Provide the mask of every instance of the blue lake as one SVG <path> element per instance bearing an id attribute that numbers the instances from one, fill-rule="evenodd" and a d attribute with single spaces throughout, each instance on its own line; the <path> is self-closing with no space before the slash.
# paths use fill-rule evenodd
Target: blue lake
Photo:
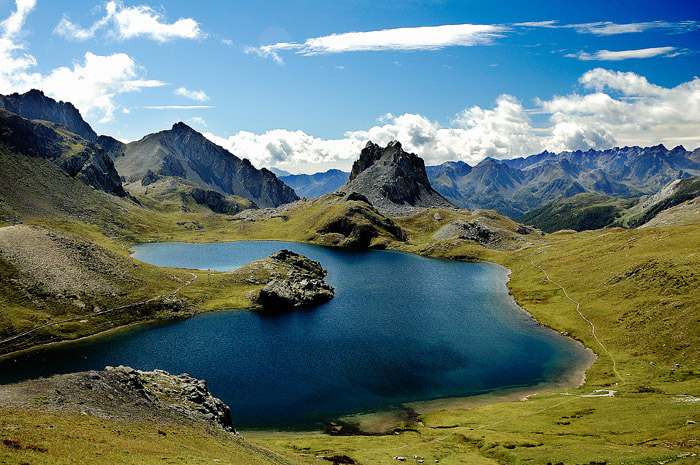
<path id="1" fill-rule="evenodd" d="M 510 387 L 532 385 L 561 378 L 578 368 L 588 356 L 584 348 L 539 325 L 518 308 L 507 290 L 507 270 L 494 264 L 452 262 L 387 251 L 352 252 L 295 243 L 257 241 L 207 244 L 163 243 L 134 246 L 134 257 L 154 265 L 227 271 L 286 247 L 321 263 L 328 271 L 327 281 L 336 288 L 335 298 L 320 307 L 274 316 L 247 311 L 214 312 L 171 323 L 136 327 L 94 338 L 23 354 L 0 361 L 0 383 L 122 364 L 145 370 L 157 368 L 206 379 L 211 392 L 230 406 L 238 429 L 308 429 L 347 414 L 386 410 L 407 402 L 473 395 Z"/>

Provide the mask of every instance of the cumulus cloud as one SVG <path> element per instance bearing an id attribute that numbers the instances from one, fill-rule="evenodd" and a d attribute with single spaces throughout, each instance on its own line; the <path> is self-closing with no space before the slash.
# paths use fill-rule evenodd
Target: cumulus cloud
<path id="1" fill-rule="evenodd" d="M 668 56 L 677 49 L 674 47 L 667 46 L 663 47 L 659 47 L 631 50 L 617 51 L 601 50 L 591 54 L 581 51 L 575 54 L 567 54 L 566 57 L 574 57 L 583 61 L 617 61 L 629 59 L 635 59 L 648 58 L 660 56 Z M 672 56 L 677 56 L 680 54 L 676 53 Z"/>
<path id="2" fill-rule="evenodd" d="M 59 67 L 45 74 L 30 72 L 37 64 L 36 59 L 25 51 L 25 46 L 21 41 L 22 29 L 28 15 L 37 3 L 32 0 L 16 0 L 16 10 L 0 24 L 0 93 L 24 92 L 32 88 L 41 89 L 50 96 L 58 99 L 72 102 L 84 115 L 95 115 L 101 117 L 101 123 L 112 119 L 116 108 L 115 97 L 119 94 L 164 85 L 161 81 L 140 78 L 143 72 L 128 55 L 119 52 L 105 57 L 87 52 L 82 62 L 75 62 L 71 67 Z"/>
<path id="3" fill-rule="evenodd" d="M 354 51 L 417 50 L 438 50 L 450 46 L 471 46 L 492 44 L 496 38 L 501 37 L 508 31 L 508 27 L 497 25 L 460 24 L 456 25 L 386 29 L 377 31 L 343 33 L 308 39 L 303 43 L 280 42 L 275 44 L 258 47 L 247 47 L 245 51 L 259 56 L 272 58 L 279 64 L 285 63 L 279 54 L 283 51 L 292 51 L 307 56 L 311 55 L 341 53 Z"/>
<path id="4" fill-rule="evenodd" d="M 70 102 L 82 111 L 88 114 L 100 113 L 104 115 L 101 122 L 106 122 L 112 120 L 115 108 L 114 95 L 121 93 L 138 91 L 144 88 L 157 87 L 165 84 L 156 80 L 137 79 L 137 68 L 132 58 L 122 52 L 107 56 L 100 56 L 87 52 L 83 64 L 75 63 L 72 68 L 62 67 L 55 69 L 41 80 L 40 87 L 48 94 Z"/>
<path id="5" fill-rule="evenodd" d="M 120 40 L 142 37 L 148 38 L 163 43 L 175 39 L 198 39 L 206 36 L 201 30 L 198 22 L 191 18 L 182 18 L 173 23 L 168 23 L 164 17 L 152 8 L 144 5 L 129 7 L 125 7 L 121 1 L 110 1 L 105 4 L 106 15 L 86 29 L 72 22 L 65 15 L 54 30 L 55 33 L 69 39 L 83 41 L 95 37 L 100 31 L 105 31 L 107 36 Z"/>
<path id="6" fill-rule="evenodd" d="M 180 87 L 174 91 L 175 94 L 189 99 L 198 101 L 203 102 L 211 100 L 206 93 L 202 90 L 189 90 L 184 87 Z"/>
<path id="7" fill-rule="evenodd" d="M 294 172 L 314 172 L 332 167 L 348 169 L 368 140 L 384 145 L 395 139 L 401 141 L 405 148 L 418 154 L 429 164 L 437 164 L 450 160 L 462 160 L 474 165 L 487 156 L 500 159 L 531 155 L 546 149 L 552 151 L 604 149 L 619 145 L 652 145 L 663 143 L 670 147 L 681 143 L 692 149 L 700 145 L 700 79 L 696 78 L 672 88 L 652 84 L 644 77 L 631 72 L 618 72 L 597 68 L 582 75 L 578 81 L 582 92 L 535 101 L 536 109 L 527 109 L 513 96 L 501 95 L 491 108 L 470 107 L 456 115 L 446 126 L 418 114 L 382 115 L 375 126 L 365 130 L 346 132 L 342 138 L 329 140 L 318 138 L 301 131 L 275 130 L 260 134 L 242 131 L 226 138 L 207 133 L 208 138 L 239 156 L 248 158 L 257 166 L 273 166 Z M 530 119 L 530 113 L 544 114 L 545 122 L 537 124 Z"/>

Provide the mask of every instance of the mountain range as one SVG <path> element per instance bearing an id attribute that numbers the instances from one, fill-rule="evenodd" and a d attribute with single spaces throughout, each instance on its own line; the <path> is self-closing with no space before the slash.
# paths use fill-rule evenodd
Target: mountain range
<path id="1" fill-rule="evenodd" d="M 278 175 L 279 179 L 289 186 L 293 188 L 300 197 L 311 198 L 315 198 L 334 191 L 348 181 L 350 173 L 336 169 L 332 169 L 325 172 L 321 172 L 310 175 L 304 174 L 299 174 L 295 175 L 283 171 L 272 169 Z"/>
<path id="2" fill-rule="evenodd" d="M 428 167 L 428 174 L 432 185 L 437 191 L 457 205 L 466 208 L 490 208 L 515 218 L 527 212 L 562 198 L 570 197 L 580 193 L 589 193 L 624 198 L 653 194 L 671 181 L 700 175 L 700 149 L 690 152 L 680 146 L 670 150 L 661 145 L 650 147 L 625 147 L 600 151 L 594 150 L 556 153 L 546 152 L 524 158 L 504 160 L 486 159 L 473 167 L 461 162 L 449 162 L 438 166 Z"/>
<path id="3" fill-rule="evenodd" d="M 173 125 L 172 129 L 148 135 L 140 140 L 112 149 L 112 156 L 116 168 L 126 183 L 141 182 L 149 173 L 164 177 L 174 176 L 191 181 L 205 189 L 217 192 L 224 195 L 237 195 L 253 202 L 259 207 L 274 207 L 300 199 L 292 189 L 283 183 L 270 171 L 265 168 L 258 170 L 246 159 L 241 159 L 205 138 L 202 134 L 180 121 Z"/>
<path id="4" fill-rule="evenodd" d="M 286 185 L 267 169 L 257 169 L 246 159 L 241 159 L 213 143 L 184 123 L 176 123 L 171 129 L 148 135 L 138 141 L 125 144 L 110 136 L 98 136 L 71 103 L 55 101 L 36 89 L 26 93 L 0 96 L 0 104 L 3 129 L 2 141 L 14 152 L 54 159 L 68 175 L 81 177 L 88 185 L 119 195 L 126 195 L 125 188 L 139 187 L 162 178 L 177 177 L 173 182 L 167 183 L 170 193 L 192 200 L 217 212 L 237 211 L 244 202 L 226 197 L 231 196 L 249 201 L 248 206 L 271 207 L 298 200 L 294 190 Z"/>
<path id="5" fill-rule="evenodd" d="M 383 148 L 370 142 L 361 152 L 350 173 L 335 170 L 309 175 L 293 175 L 279 170 L 257 169 L 246 159 L 239 158 L 182 122 L 174 124 L 171 129 L 147 135 L 140 140 L 125 144 L 110 136 L 96 134 L 71 103 L 55 101 L 36 89 L 23 94 L 0 95 L 0 141 L 10 152 L 48 160 L 65 173 L 96 189 L 122 197 L 128 194 L 145 201 L 166 202 L 183 211 L 209 211 L 232 214 L 246 208 L 276 207 L 305 197 L 312 198 L 336 191 L 346 194 L 357 193 L 386 215 L 402 216 L 427 207 L 448 208 L 491 209 L 548 230 L 570 227 L 576 229 L 614 225 L 635 226 L 658 211 L 639 207 L 671 183 L 700 175 L 700 148 L 690 152 L 681 146 L 669 150 L 663 145 L 554 153 L 546 151 L 536 155 L 506 160 L 486 159 L 474 166 L 458 161 L 427 167 L 418 155 L 405 152 L 397 140 Z M 688 196 L 693 189 L 685 189 L 682 193 L 659 204 L 663 206 Z"/>

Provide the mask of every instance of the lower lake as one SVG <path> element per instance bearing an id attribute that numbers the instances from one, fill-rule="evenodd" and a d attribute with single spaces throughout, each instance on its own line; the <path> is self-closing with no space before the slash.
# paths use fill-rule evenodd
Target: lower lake
<path id="1" fill-rule="evenodd" d="M 341 416 L 392 409 L 406 403 L 445 398 L 464 397 L 515 387 L 525 387 L 562 379 L 584 366 L 590 355 L 582 346 L 538 324 L 517 307 L 507 288 L 508 270 L 494 264 L 445 261 L 403 253 L 384 251 L 353 252 L 296 243 L 259 241 L 203 244 L 171 243 L 144 244 L 133 247 L 135 258 L 154 265 L 227 271 L 286 247 L 321 263 L 328 272 L 327 280 L 336 290 L 335 298 L 320 307 L 277 315 L 238 310 L 207 313 L 172 323 L 139 326 L 80 341 L 28 352 L 0 360 L 0 384 L 68 372 L 103 369 L 107 365 L 125 365 L 144 370 L 159 369 L 206 379 L 211 392 L 231 407 L 234 423 L 238 429 L 310 429 Z"/>

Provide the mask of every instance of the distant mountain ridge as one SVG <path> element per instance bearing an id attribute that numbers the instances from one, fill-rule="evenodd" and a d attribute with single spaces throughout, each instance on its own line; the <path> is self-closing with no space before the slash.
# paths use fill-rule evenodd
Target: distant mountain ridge
<path id="1" fill-rule="evenodd" d="M 369 200 L 373 206 L 381 212 L 390 216 L 406 216 L 427 208 L 456 208 L 450 202 L 432 188 L 428 179 L 423 159 L 412 153 L 405 152 L 399 141 L 392 141 L 384 148 L 370 141 L 361 152 L 359 159 L 354 162 L 348 181 L 336 191 L 348 194 L 359 194 Z"/>
<path id="2" fill-rule="evenodd" d="M 310 175 L 302 174 L 292 175 L 294 174 L 278 175 L 279 179 L 289 186 L 293 188 L 300 197 L 311 198 L 315 198 L 334 191 L 348 181 L 350 173 L 336 169 L 332 169 L 325 172 L 321 172 Z"/>
<path id="3" fill-rule="evenodd" d="M 490 208 L 515 218 L 527 212 L 562 198 L 570 197 L 580 193 L 588 193 L 623 198 L 627 198 L 654 193 L 673 180 L 700 175 L 700 149 L 690 152 L 679 146 L 669 151 L 662 145 L 652 147 L 627 147 L 598 151 L 594 150 L 567 152 L 556 154 L 546 151 L 529 157 L 504 160 L 486 159 L 473 167 L 461 162 L 450 162 L 426 168 L 432 187 L 454 203 L 465 208 Z"/>
<path id="4" fill-rule="evenodd" d="M 241 159 L 210 141 L 200 133 L 180 121 L 174 125 L 171 129 L 148 135 L 140 140 L 120 146 L 114 142 L 111 152 L 116 167 L 120 175 L 124 177 L 126 182 L 133 182 L 141 180 L 150 172 L 160 176 L 177 176 L 197 184 L 206 189 L 218 192 L 224 195 L 236 195 L 251 200 L 259 207 L 274 207 L 300 199 L 292 189 L 283 183 L 270 171 L 264 168 L 260 170 L 256 169 L 248 159 Z"/>

